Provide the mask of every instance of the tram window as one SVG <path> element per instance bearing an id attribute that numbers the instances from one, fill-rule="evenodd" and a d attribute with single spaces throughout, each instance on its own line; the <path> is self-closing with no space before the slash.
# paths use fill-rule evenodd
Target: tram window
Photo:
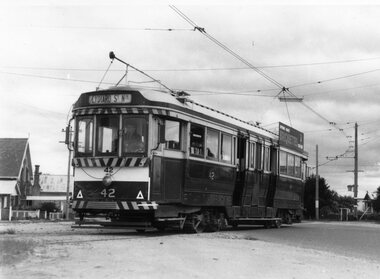
<path id="1" fill-rule="evenodd" d="M 209 129 L 207 131 L 207 145 L 206 143 L 207 149 L 207 153 L 206 155 L 208 159 L 217 160 L 218 160 L 219 156 L 219 132 L 215 130 Z"/>
<path id="2" fill-rule="evenodd" d="M 91 117 L 92 118 L 86 117 L 88 118 L 79 118 L 77 122 L 77 141 L 76 145 L 77 149 L 77 152 L 79 156 L 84 155 L 92 155 L 93 149 L 93 118 Z"/>
<path id="3" fill-rule="evenodd" d="M 294 166 L 295 156 L 291 154 L 288 154 L 287 157 L 287 174 L 293 176 L 294 176 Z"/>
<path id="4" fill-rule="evenodd" d="M 122 146 L 123 146 L 122 150 L 123 154 L 128 153 L 144 153 L 146 150 L 147 128 L 147 121 L 145 117 L 134 117 L 124 116 L 122 126 Z"/>
<path id="5" fill-rule="evenodd" d="M 230 135 L 222 134 L 221 137 L 221 160 L 228 163 L 231 163 L 232 159 L 232 136 Z"/>
<path id="6" fill-rule="evenodd" d="M 249 167 L 251 168 L 255 168 L 256 166 L 256 157 L 255 159 L 256 151 L 256 143 L 252 142 L 251 144 L 250 142 L 249 157 Z"/>
<path id="7" fill-rule="evenodd" d="M 118 142 L 119 120 L 119 116 L 99 116 L 97 119 L 97 151 L 98 155 L 117 155 L 118 147 Z"/>
<path id="8" fill-rule="evenodd" d="M 256 145 L 257 149 L 256 147 L 256 168 L 260 170 L 264 169 L 263 168 L 262 148 L 262 144 L 258 143 Z"/>
<path id="9" fill-rule="evenodd" d="M 165 120 L 165 147 L 168 149 L 172 149 L 179 150 L 180 148 L 180 122 L 177 121 Z"/>
<path id="10" fill-rule="evenodd" d="M 287 174 L 287 153 L 283 151 L 280 151 L 280 173 L 283 174 Z"/>
<path id="11" fill-rule="evenodd" d="M 295 156 L 295 160 L 294 175 L 299 178 L 301 178 L 301 158 L 297 156 Z"/>
<path id="12" fill-rule="evenodd" d="M 196 156 L 203 157 L 204 155 L 204 145 L 205 139 L 204 141 L 205 133 L 205 128 L 201 126 L 193 124 L 191 125 L 190 138 L 190 153 L 192 156 Z"/>
<path id="13" fill-rule="evenodd" d="M 264 170 L 266 171 L 270 171 L 270 148 L 268 147 L 264 147 Z"/>

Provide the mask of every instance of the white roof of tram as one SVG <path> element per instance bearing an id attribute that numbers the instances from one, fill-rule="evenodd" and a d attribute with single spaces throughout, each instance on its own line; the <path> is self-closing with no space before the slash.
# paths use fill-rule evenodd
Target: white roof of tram
<path id="1" fill-rule="evenodd" d="M 240 127 L 245 131 L 247 130 L 276 140 L 278 139 L 278 135 L 265 129 L 259 127 L 251 124 L 246 121 L 237 118 L 231 115 L 228 115 L 222 112 L 192 101 L 186 97 L 187 101 L 183 102 L 179 101 L 177 98 L 167 91 L 137 88 L 129 86 L 119 86 L 108 88 L 113 90 L 128 91 L 138 91 L 148 100 L 156 102 L 163 102 L 171 104 L 192 110 L 210 117 L 212 117 L 226 122 Z"/>

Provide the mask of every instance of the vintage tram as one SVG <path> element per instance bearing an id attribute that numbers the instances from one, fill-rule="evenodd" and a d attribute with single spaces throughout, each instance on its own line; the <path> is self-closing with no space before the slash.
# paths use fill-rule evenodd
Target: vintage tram
<path id="1" fill-rule="evenodd" d="M 194 102 L 190 100 L 187 93 L 132 88 L 126 85 L 81 94 L 73 108 L 74 154 L 72 162 L 74 169 L 74 188 L 72 200 L 72 208 L 78 216 L 77 227 L 95 223 L 111 227 L 132 227 L 142 231 L 149 226 L 161 229 L 174 225 L 194 232 L 215 231 L 227 225 L 252 224 L 262 224 L 266 226 L 280 226 L 282 222 L 290 223 L 295 220 L 301 220 L 303 205 L 304 184 L 307 154 L 303 149 L 303 134 L 284 124 L 279 123 L 279 134 Z"/>

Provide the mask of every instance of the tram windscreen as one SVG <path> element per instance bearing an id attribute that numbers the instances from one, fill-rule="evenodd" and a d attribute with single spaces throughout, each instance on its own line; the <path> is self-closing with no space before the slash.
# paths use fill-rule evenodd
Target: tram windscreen
<path id="1" fill-rule="evenodd" d="M 93 118 L 87 117 L 82 117 L 84 118 L 79 118 L 77 124 L 77 149 L 78 155 L 83 155 L 90 154 L 91 156 L 93 149 Z"/>
<path id="2" fill-rule="evenodd" d="M 132 117 L 125 116 L 123 119 L 123 142 L 122 147 L 123 145 L 122 153 L 144 153 L 146 150 L 147 128 L 147 122 L 146 118 L 142 117 Z"/>
<path id="3" fill-rule="evenodd" d="M 119 120 L 119 116 L 101 116 L 98 118 L 97 133 L 97 153 L 100 155 L 116 155 L 118 150 L 118 142 Z"/>

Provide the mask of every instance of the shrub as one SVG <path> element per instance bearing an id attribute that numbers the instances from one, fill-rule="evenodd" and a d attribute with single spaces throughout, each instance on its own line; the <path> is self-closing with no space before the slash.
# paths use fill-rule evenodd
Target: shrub
<path id="1" fill-rule="evenodd" d="M 47 211 L 48 213 L 58 211 L 58 209 L 55 203 L 53 202 L 47 202 L 42 204 L 40 210 L 43 211 Z"/>

